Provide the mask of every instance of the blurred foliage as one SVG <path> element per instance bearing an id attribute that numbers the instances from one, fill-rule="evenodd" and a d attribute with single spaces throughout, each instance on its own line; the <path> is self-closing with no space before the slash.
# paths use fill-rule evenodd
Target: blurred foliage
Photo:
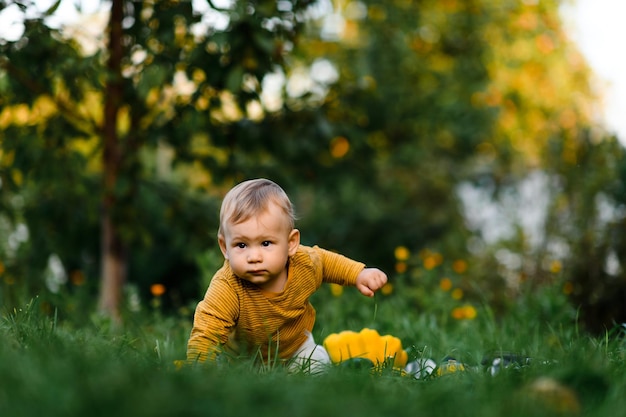
<path id="1" fill-rule="evenodd" d="M 207 24 L 189 2 L 123 2 L 123 21 L 110 23 L 123 25 L 121 76 L 119 83 L 107 83 L 117 75 L 109 65 L 106 39 L 96 37 L 82 44 L 73 35 L 72 27 L 56 29 L 47 26 L 46 18 L 55 14 L 58 3 L 38 13 L 33 2 L 1 2 L 2 9 L 29 10 L 20 40 L 0 42 L 0 68 L 2 148 L 1 180 L 2 224 L 9 237 L 22 228 L 27 237 L 7 242 L 2 254 L 3 299 L 13 306 L 19 293 L 55 292 L 59 285 L 88 285 L 96 291 L 100 264 L 100 220 L 109 197 L 115 201 L 112 216 L 116 234 L 121 237 L 128 278 L 148 297 L 151 283 L 167 285 L 169 304 L 180 304 L 197 295 L 198 268 L 196 255 L 213 245 L 222 180 L 234 176 L 228 161 L 232 125 L 243 116 L 239 109 L 258 101 L 258 79 L 282 63 L 284 50 L 295 38 L 307 0 L 278 5 L 274 2 L 239 2 L 233 10 L 211 10 L 229 24 L 220 29 Z M 103 182 L 104 104 L 110 84 L 121 91 L 122 103 L 115 103 L 118 142 L 112 156 L 115 182 L 111 197 Z M 50 259 L 60 259 L 61 267 L 52 272 L 54 285 L 42 280 Z"/>
<path id="2" fill-rule="evenodd" d="M 232 9 L 211 9 L 227 22 L 224 29 L 206 23 L 189 2 L 125 3 L 124 104 L 119 119 L 123 162 L 118 182 L 115 218 L 128 249 L 128 277 L 145 300 L 155 296 L 152 284 L 165 284 L 165 305 L 183 307 L 197 298 L 219 259 L 214 238 L 220 197 L 233 184 L 248 177 L 269 177 L 281 184 L 295 201 L 304 243 L 323 246 L 386 269 L 405 308 L 437 312 L 439 321 L 470 315 L 484 304 L 497 316 L 543 285 L 572 300 L 590 329 L 600 330 L 626 320 L 625 248 L 626 161 L 619 141 L 594 125 L 597 106 L 587 65 L 563 29 L 557 0 L 534 2 L 474 0 L 364 1 L 337 0 L 333 2 L 284 1 L 236 2 Z M 1 243 L 1 297 L 11 305 L 23 294 L 46 293 L 44 275 L 56 255 L 68 275 L 61 285 L 72 288 L 89 282 L 94 293 L 98 277 L 102 107 L 106 57 L 102 46 L 91 53 L 64 32 L 47 27 L 43 15 L 28 21 L 21 40 L 0 42 L 0 180 L 0 228 L 9 239 Z M 452 308 L 447 301 L 455 288 L 463 292 Z M 410 254 L 399 259 L 398 247 Z"/>

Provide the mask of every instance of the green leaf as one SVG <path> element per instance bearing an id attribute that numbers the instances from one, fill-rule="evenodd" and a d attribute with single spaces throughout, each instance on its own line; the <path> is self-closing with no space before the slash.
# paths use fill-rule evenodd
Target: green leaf
<path id="1" fill-rule="evenodd" d="M 226 88 L 231 92 L 235 93 L 240 92 L 244 73 L 244 69 L 241 65 L 237 65 L 230 71 L 227 77 L 226 82 Z"/>
<path id="2" fill-rule="evenodd" d="M 50 16 L 56 12 L 61 3 L 61 0 L 57 0 L 44 14 L 44 16 Z"/>
<path id="3" fill-rule="evenodd" d="M 144 70 L 141 78 L 138 83 L 137 88 L 137 93 L 142 99 L 146 98 L 150 90 L 154 87 L 162 86 L 166 81 L 168 73 L 166 69 L 161 66 L 157 65 L 152 65 Z"/>
<path id="4" fill-rule="evenodd" d="M 256 44 L 265 54 L 271 55 L 274 51 L 275 47 L 275 43 L 273 37 L 268 34 L 267 32 L 263 31 L 258 31 L 254 33 L 254 40 Z"/>

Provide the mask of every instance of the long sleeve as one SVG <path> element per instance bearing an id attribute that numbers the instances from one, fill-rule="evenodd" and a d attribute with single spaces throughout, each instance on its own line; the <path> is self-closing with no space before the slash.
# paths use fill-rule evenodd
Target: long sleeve
<path id="1" fill-rule="evenodd" d="M 355 261 L 340 254 L 314 246 L 314 247 L 308 249 L 309 251 L 313 251 L 320 256 L 322 271 L 322 278 L 323 282 L 339 284 L 340 285 L 355 285 L 358 274 L 365 268 L 365 264 Z"/>
<path id="2" fill-rule="evenodd" d="M 238 296 L 235 289 L 228 285 L 228 281 L 222 278 L 230 273 L 230 269 L 225 265 L 213 278 L 203 300 L 198 303 L 194 316 L 194 322 L 187 348 L 187 360 L 192 361 L 198 361 L 202 362 L 208 359 L 213 359 L 221 346 L 227 343 L 231 332 L 235 327 L 238 321 L 240 308 Z"/>

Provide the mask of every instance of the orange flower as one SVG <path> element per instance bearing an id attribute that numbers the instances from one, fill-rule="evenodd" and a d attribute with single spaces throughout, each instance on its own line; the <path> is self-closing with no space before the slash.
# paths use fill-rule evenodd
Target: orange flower
<path id="1" fill-rule="evenodd" d="M 397 262 L 395 266 L 395 269 L 397 273 L 402 273 L 406 272 L 407 268 L 407 264 L 404 262 Z"/>
<path id="2" fill-rule="evenodd" d="M 151 293 L 154 297 L 159 297 L 163 295 L 166 291 L 166 287 L 162 284 L 159 283 L 151 285 L 150 289 Z"/>
<path id="3" fill-rule="evenodd" d="M 443 262 L 443 258 L 441 254 L 437 253 L 431 253 L 425 258 L 423 262 L 424 266 L 427 270 L 429 270 L 433 269 L 439 265 Z"/>
<path id="4" fill-rule="evenodd" d="M 566 295 L 568 295 L 572 294 L 574 288 L 573 283 L 568 281 L 563 286 L 562 292 Z"/>
<path id="5" fill-rule="evenodd" d="M 350 148 L 350 143 L 345 137 L 341 136 L 336 136 L 338 137 L 333 138 L 330 145 L 330 153 L 333 158 L 339 159 L 345 156 L 348 152 Z"/>
<path id="6" fill-rule="evenodd" d="M 440 288 L 444 291 L 450 291 L 450 290 L 452 287 L 452 281 L 448 278 L 442 278 L 439 284 Z"/>
<path id="7" fill-rule="evenodd" d="M 468 266 L 466 261 L 460 259 L 454 261 L 452 267 L 454 271 L 458 274 L 462 274 L 466 271 Z"/>
<path id="8" fill-rule="evenodd" d="M 70 281 L 71 281 L 73 285 L 79 286 L 84 284 L 85 282 L 85 277 L 83 272 L 79 270 L 75 270 L 71 272 L 70 277 Z"/>
<path id="9" fill-rule="evenodd" d="M 457 307 L 452 310 L 451 315 L 454 319 L 459 320 L 463 319 L 464 317 L 464 311 L 462 307 Z"/>

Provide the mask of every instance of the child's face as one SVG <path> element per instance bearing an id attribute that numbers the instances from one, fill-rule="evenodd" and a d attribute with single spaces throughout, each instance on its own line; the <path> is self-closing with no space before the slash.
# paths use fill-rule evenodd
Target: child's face
<path id="1" fill-rule="evenodd" d="M 288 258 L 296 253 L 300 240 L 299 230 L 291 228 L 282 211 L 277 205 L 270 203 L 266 210 L 242 222 L 226 225 L 223 236 L 219 236 L 219 244 L 224 256 L 229 262 L 232 269 L 236 276 L 257 285 L 264 290 L 272 292 L 281 292 L 287 280 L 287 271 L 286 267 Z"/>

